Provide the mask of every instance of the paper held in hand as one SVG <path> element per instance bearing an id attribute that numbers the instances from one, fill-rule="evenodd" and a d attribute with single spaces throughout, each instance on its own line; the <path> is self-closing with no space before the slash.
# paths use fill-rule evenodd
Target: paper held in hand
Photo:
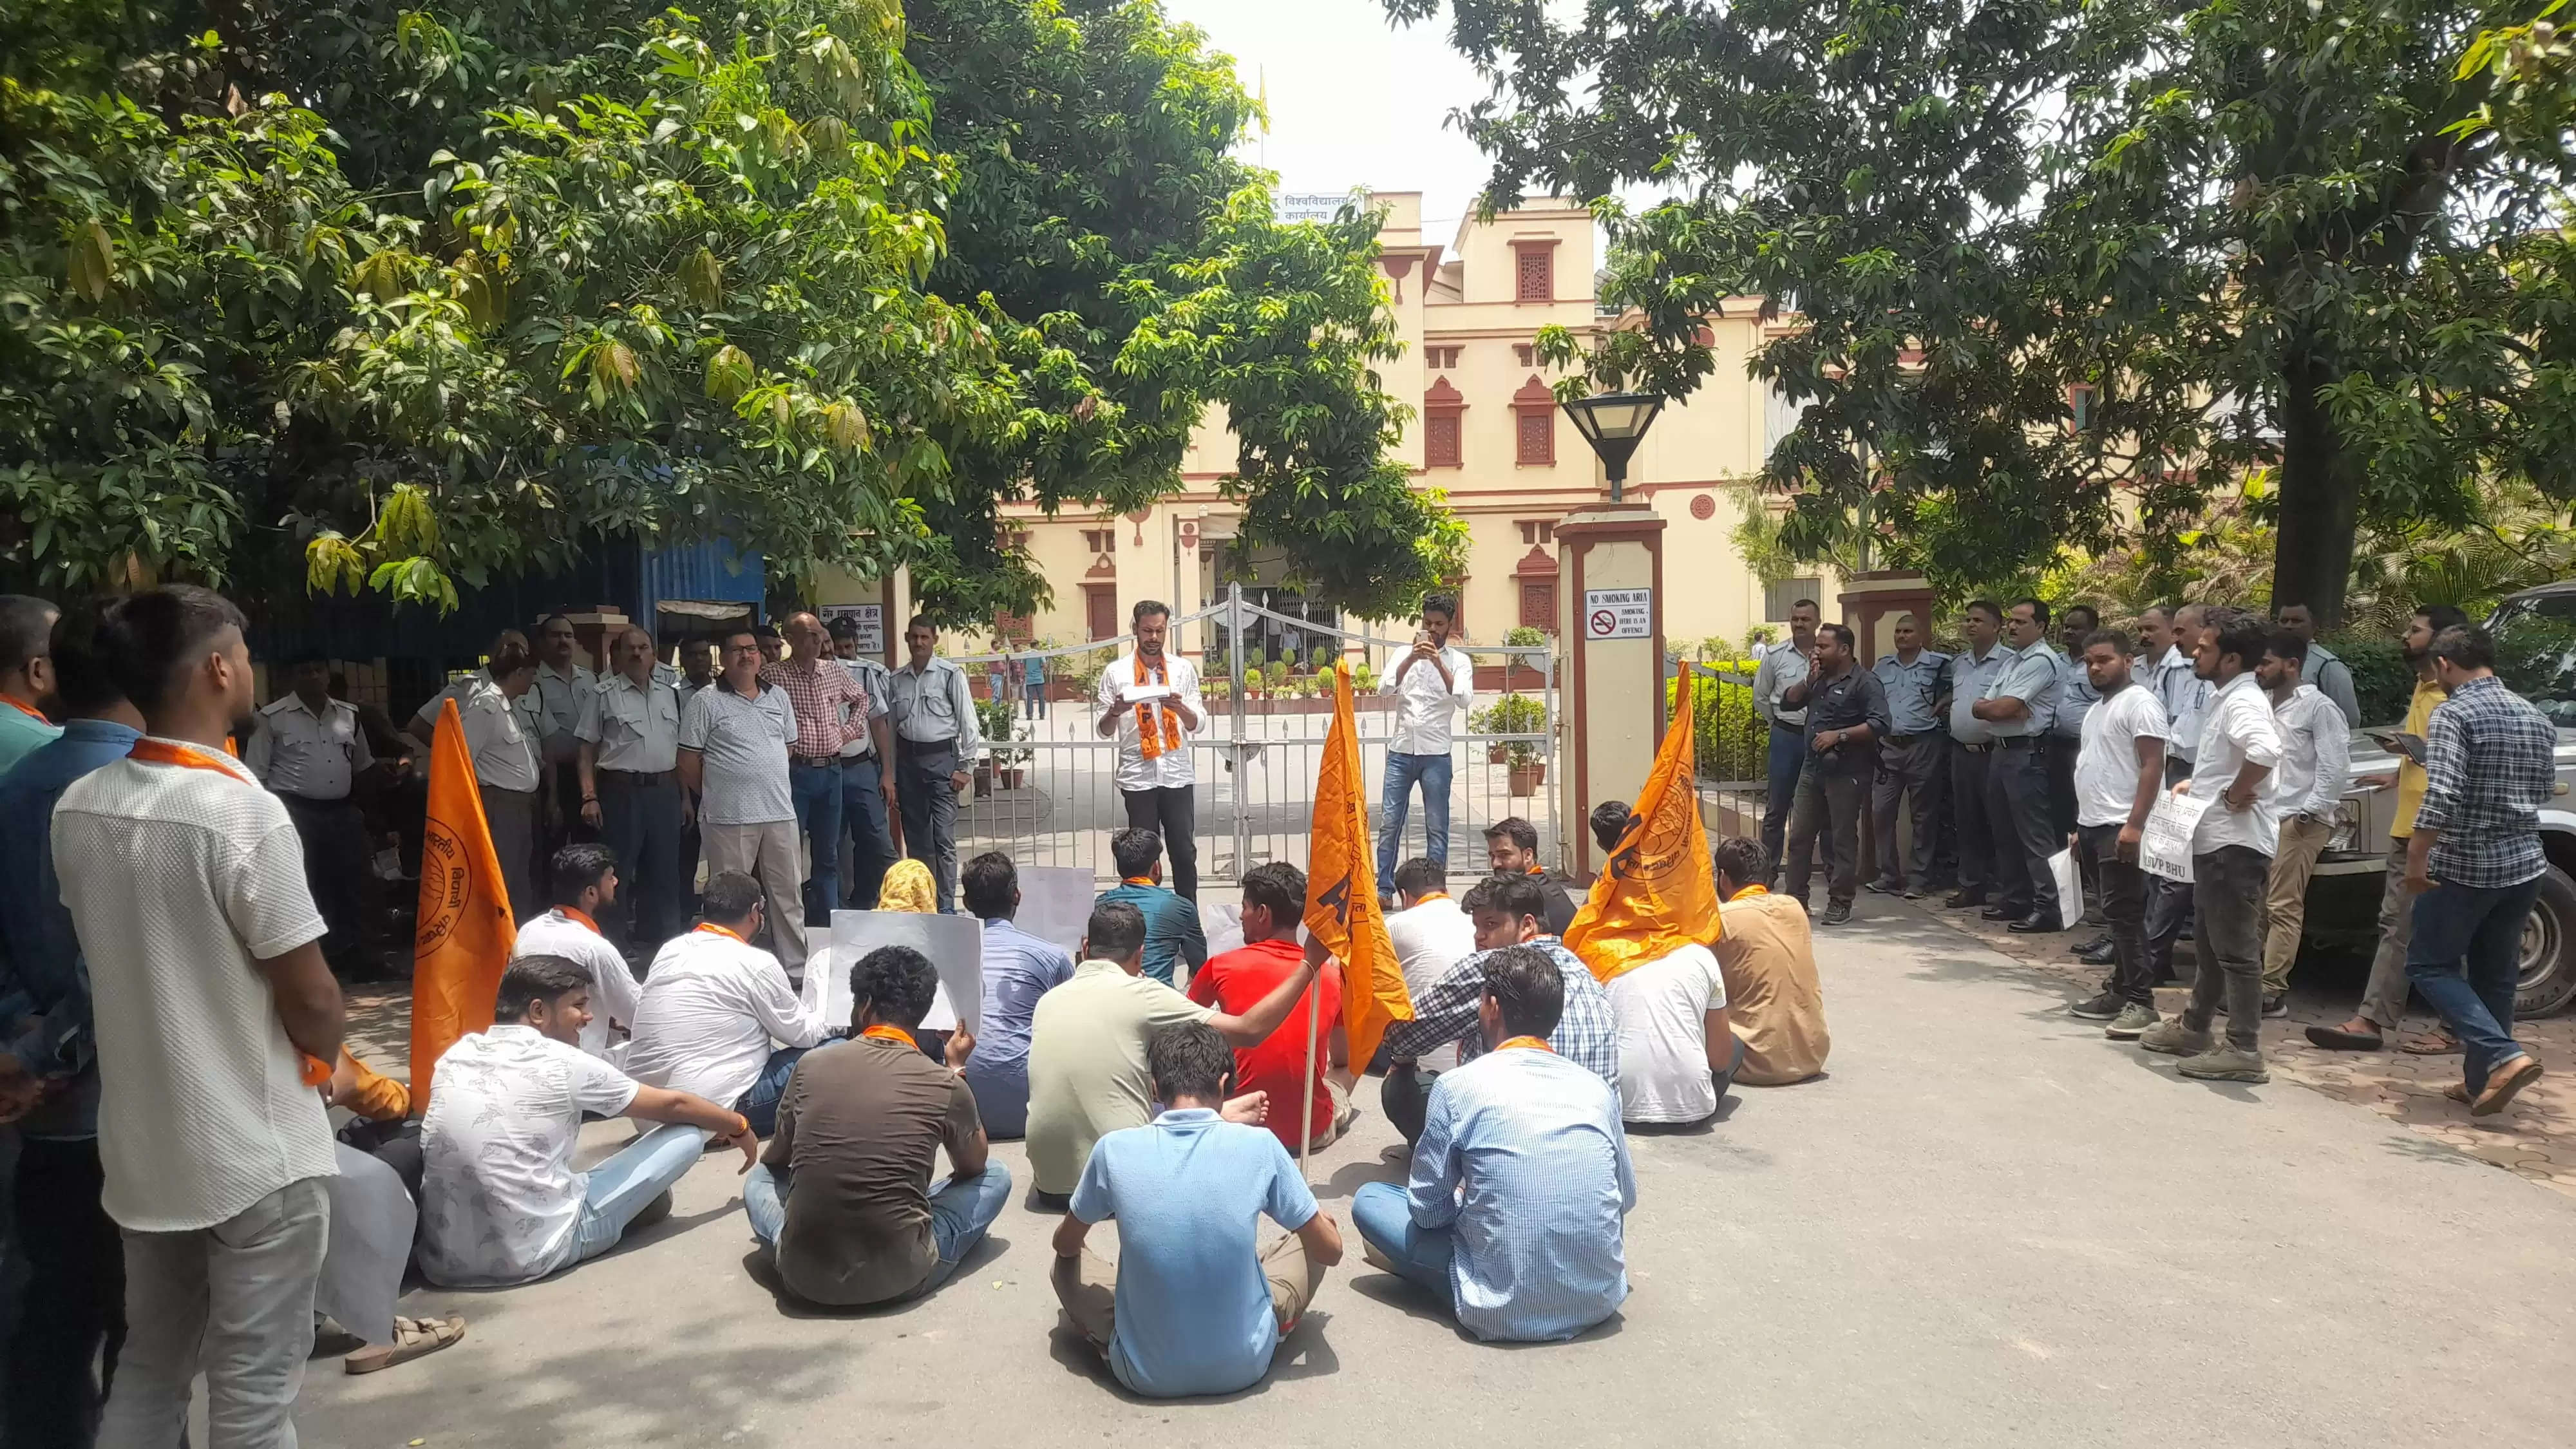
<path id="1" fill-rule="evenodd" d="M 2140 854 L 2140 867 L 2149 872 L 2180 883 L 2192 882 L 2192 845 L 2198 821 L 2213 802 L 2201 797 L 2168 791 L 2161 795 L 2144 823 Z"/>
<path id="2" fill-rule="evenodd" d="M 1124 683 L 1119 686 L 1119 697 L 1122 703 L 1129 705 L 1171 697 L 1176 691 L 1168 682 L 1150 683 Z"/>

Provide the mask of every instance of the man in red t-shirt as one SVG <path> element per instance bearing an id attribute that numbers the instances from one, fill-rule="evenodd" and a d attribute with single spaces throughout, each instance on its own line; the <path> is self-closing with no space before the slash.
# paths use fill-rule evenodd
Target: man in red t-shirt
<path id="1" fill-rule="evenodd" d="M 1303 1146 L 1297 1113 L 1308 1086 L 1301 1076 L 1308 1052 L 1310 1011 L 1316 1011 L 1311 1145 L 1319 1149 L 1334 1140 L 1356 1115 L 1326 1077 L 1325 1066 L 1346 1067 L 1349 1049 L 1340 1016 L 1341 974 L 1337 962 L 1328 962 L 1279 1027 L 1257 1047 L 1236 1050 L 1236 1091 L 1268 1091 L 1271 1108 L 1268 1125 L 1292 1154 Z M 1276 989 L 1310 953 L 1322 959 L 1321 946 L 1301 947 L 1297 938 L 1308 889 L 1304 873 L 1292 864 L 1271 861 L 1248 872 L 1243 880 L 1241 924 L 1247 945 L 1212 958 L 1190 978 L 1188 996 L 1194 1002 L 1236 1014 Z"/>

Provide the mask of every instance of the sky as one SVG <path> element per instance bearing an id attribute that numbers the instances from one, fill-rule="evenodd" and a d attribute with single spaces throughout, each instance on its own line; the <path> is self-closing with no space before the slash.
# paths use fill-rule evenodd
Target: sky
<path id="1" fill-rule="evenodd" d="M 1487 160 L 1469 139 L 1446 123 L 1449 112 L 1483 97 L 1487 88 L 1468 61 L 1446 43 L 1447 20 L 1394 29 L 1378 0 L 1163 0 L 1167 15 L 1205 31 L 1214 49 L 1233 55 L 1245 88 L 1257 92 L 1266 84 L 1271 123 L 1267 138 L 1255 137 L 1248 155 L 1279 174 L 1282 192 L 1343 192 L 1358 187 L 1423 193 L 1424 234 L 1445 241 L 1489 172 Z"/>

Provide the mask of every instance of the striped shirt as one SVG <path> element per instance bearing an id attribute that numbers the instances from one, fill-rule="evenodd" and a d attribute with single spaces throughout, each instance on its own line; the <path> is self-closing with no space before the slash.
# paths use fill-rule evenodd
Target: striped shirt
<path id="1" fill-rule="evenodd" d="M 2551 800 L 2556 782 L 2556 731 L 2538 711 L 2491 674 L 2467 680 L 2432 715 L 2427 739 L 2426 790 L 2415 820 L 2416 828 L 2440 832 L 2428 860 L 2429 873 L 2442 882 L 2474 888 L 2501 888 L 2536 879 L 2547 867 L 2536 821 L 2537 811 Z"/>
<path id="2" fill-rule="evenodd" d="M 1408 1203 L 1416 1225 L 1454 1233 L 1451 1281 L 1457 1320 L 1480 1340 L 1541 1341 L 1569 1338 L 1607 1318 L 1627 1297 L 1622 1218 L 1636 1204 L 1636 1184 L 1621 1125 L 1619 1095 L 1598 1077 L 1554 1052 L 1522 1047 L 1498 1051 L 1440 1076 L 1433 1086 L 1411 1168 Z"/>
<path id="3" fill-rule="evenodd" d="M 1563 1013 L 1549 1044 L 1567 1059 L 1588 1068 L 1614 1089 L 1612 1116 L 1617 1118 L 1618 1024 L 1610 999 L 1588 967 L 1553 934 L 1524 943 L 1548 954 L 1559 967 L 1564 989 Z M 1478 1011 L 1484 992 L 1483 963 L 1489 952 L 1476 952 L 1449 969 L 1426 995 L 1415 1001 L 1415 1019 L 1395 1025 L 1384 1038 L 1392 1055 L 1419 1058 L 1442 1046 L 1456 1043 L 1462 1064 L 1485 1054 Z"/>

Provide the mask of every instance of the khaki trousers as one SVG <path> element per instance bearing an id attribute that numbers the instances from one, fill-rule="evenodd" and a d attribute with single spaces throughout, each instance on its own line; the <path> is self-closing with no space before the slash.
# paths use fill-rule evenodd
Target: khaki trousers
<path id="1" fill-rule="evenodd" d="M 794 818 L 779 821 L 738 825 L 700 824 L 701 838 L 708 877 L 734 870 L 754 875 L 761 885 L 765 901 L 766 926 L 774 952 L 783 966 L 792 972 L 801 968 L 807 954 L 803 918 L 803 870 L 800 835 Z"/>
<path id="2" fill-rule="evenodd" d="M 1056 1258 L 1052 1274 L 1053 1285 L 1063 1307 L 1085 1338 L 1104 1351 L 1114 1336 L 1116 1268 L 1087 1249 L 1077 1258 Z M 1320 1286 L 1324 1270 L 1309 1261 L 1301 1239 L 1293 1232 L 1277 1236 L 1258 1258 L 1271 1289 L 1275 1319 L 1283 1336 L 1294 1328 Z"/>
<path id="3" fill-rule="evenodd" d="M 2285 992 L 2291 970 L 2298 955 L 2304 923 L 2305 895 L 2320 854 L 2333 833 L 2330 824 L 2303 817 L 2294 817 L 2280 822 L 2277 851 L 2271 863 L 2267 896 L 2262 988 L 2266 998 Z"/>

